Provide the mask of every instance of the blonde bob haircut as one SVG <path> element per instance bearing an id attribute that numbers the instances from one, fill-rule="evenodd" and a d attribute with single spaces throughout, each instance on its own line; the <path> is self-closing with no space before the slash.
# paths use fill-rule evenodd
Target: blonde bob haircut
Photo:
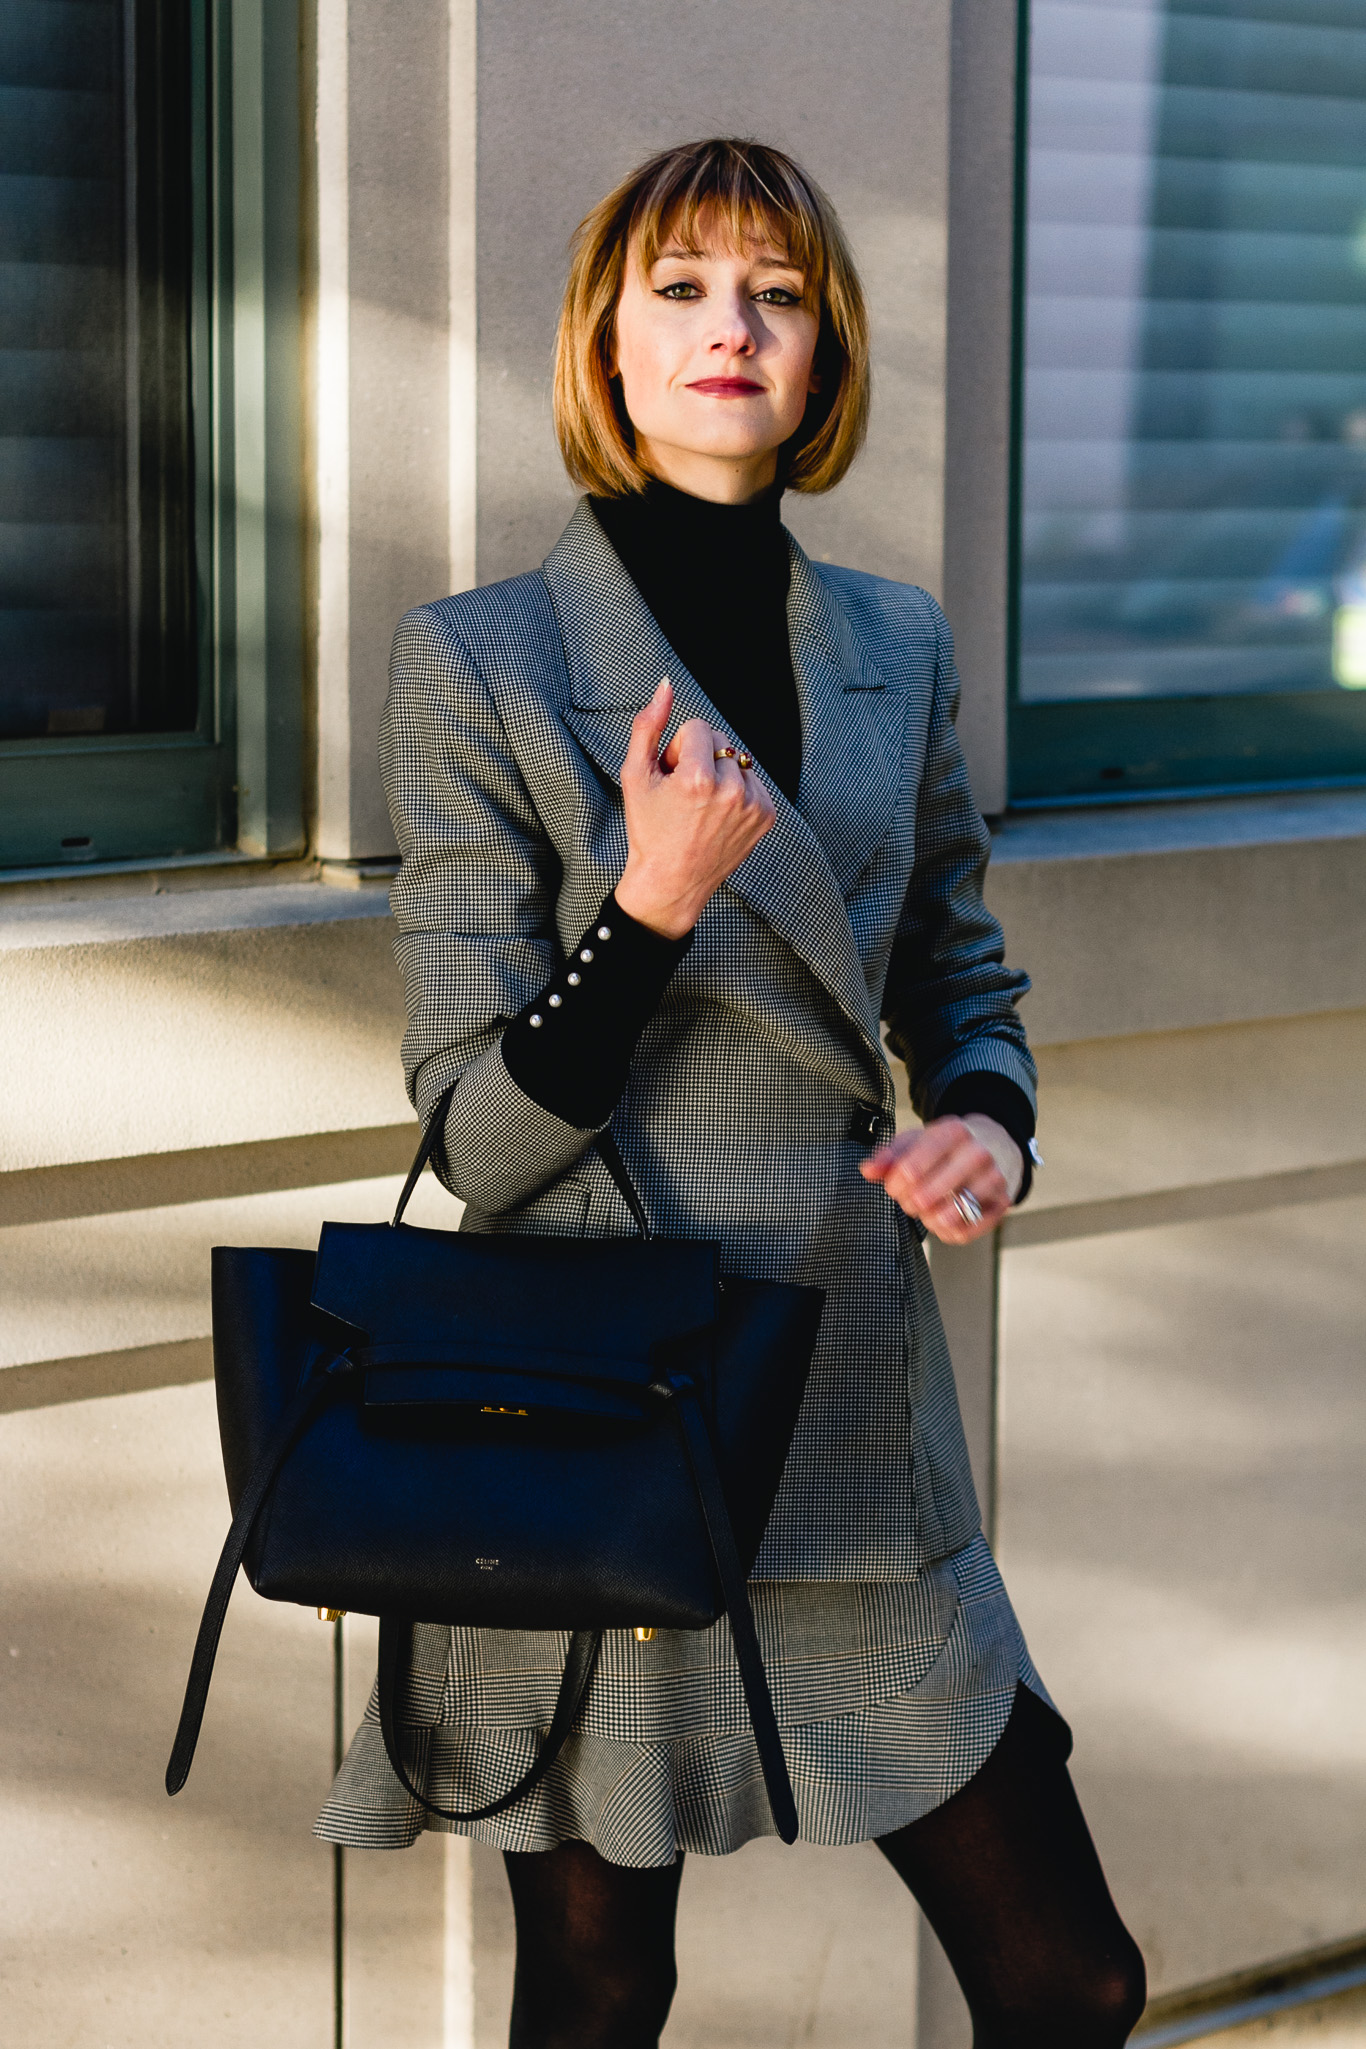
<path id="1" fill-rule="evenodd" d="M 622 497 L 644 490 L 650 477 L 637 455 L 618 380 L 611 373 L 615 318 L 631 249 L 647 274 L 671 237 L 693 252 L 718 231 L 736 249 L 756 243 L 775 249 L 803 274 L 807 299 L 820 318 L 815 363 L 821 390 L 809 400 L 802 425 L 780 454 L 779 476 L 790 487 L 807 493 L 828 491 L 843 478 L 864 440 L 869 402 L 869 358 L 866 304 L 848 245 L 830 200 L 791 158 L 775 149 L 744 140 L 714 139 L 672 147 L 641 166 L 594 207 L 576 231 L 557 337 L 553 413 L 563 459 L 574 483 L 595 496 Z"/>

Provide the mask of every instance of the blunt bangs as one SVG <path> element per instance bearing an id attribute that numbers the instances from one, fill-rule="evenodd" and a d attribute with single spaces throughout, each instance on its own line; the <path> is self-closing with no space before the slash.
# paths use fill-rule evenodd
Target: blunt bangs
<path id="1" fill-rule="evenodd" d="M 658 179 L 639 193 L 627 230 L 627 244 L 635 240 L 643 270 L 649 270 L 670 241 L 677 240 L 690 255 L 700 253 L 705 240 L 718 237 L 737 250 L 759 245 L 781 253 L 792 266 L 803 271 L 809 298 L 817 305 L 825 270 L 825 249 L 818 231 L 817 202 L 793 164 L 790 177 L 766 180 L 746 145 L 730 145 L 725 156 L 689 163 L 686 158 L 664 160 Z"/>
<path id="2" fill-rule="evenodd" d="M 576 230 L 557 339 L 554 390 L 555 427 L 568 473 L 578 486 L 598 496 L 625 496 L 644 489 L 650 478 L 635 453 L 633 434 L 609 367 L 616 311 L 632 246 L 647 271 L 671 239 L 694 251 L 719 235 L 735 248 L 769 247 L 802 272 L 807 301 L 820 317 L 816 356 L 822 391 L 809 402 L 802 426 L 780 454 L 780 476 L 791 489 L 824 492 L 839 482 L 855 458 L 866 431 L 869 391 L 867 314 L 862 288 L 842 229 L 830 201 L 793 159 L 764 145 L 742 140 L 714 139 L 671 149 L 650 160 L 605 197 Z"/>

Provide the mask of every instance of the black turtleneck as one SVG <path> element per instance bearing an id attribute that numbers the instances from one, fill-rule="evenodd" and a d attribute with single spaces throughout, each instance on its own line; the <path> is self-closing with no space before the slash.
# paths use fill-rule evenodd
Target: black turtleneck
<path id="1" fill-rule="evenodd" d="M 728 505 L 700 499 L 654 481 L 644 493 L 617 499 L 591 499 L 593 511 L 664 635 L 684 665 L 774 784 L 795 803 L 800 782 L 802 738 L 787 619 L 790 562 L 777 485 L 748 504 Z"/>
<path id="2" fill-rule="evenodd" d="M 802 732 L 787 622 L 790 563 L 777 486 L 749 504 L 732 507 L 695 498 L 654 481 L 645 492 L 620 499 L 591 499 L 592 510 L 670 646 L 773 783 L 795 803 L 801 776 Z M 504 1031 L 501 1050 L 510 1075 L 526 1095 L 573 1127 L 589 1131 L 605 1124 L 624 1089 L 634 1048 L 692 940 L 668 941 L 623 913 L 610 895 L 568 961 Z M 939 1104 L 941 1115 L 980 1111 L 1004 1125 L 1026 1156 L 1020 1199 L 1028 1191 L 1034 1115 L 1024 1092 L 998 1075 L 985 1073 L 958 1077 Z"/>

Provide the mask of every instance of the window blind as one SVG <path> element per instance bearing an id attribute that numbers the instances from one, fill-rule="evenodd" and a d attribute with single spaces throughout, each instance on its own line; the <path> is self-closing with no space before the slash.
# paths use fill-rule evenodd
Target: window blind
<path id="1" fill-rule="evenodd" d="M 189 552 L 188 271 L 188 78 L 177 10 L 122 0 L 8 0 L 0 9 L 0 738 L 186 729 L 196 718 Z"/>
<path id="2" fill-rule="evenodd" d="M 1040 0 L 1033 10 L 1030 78 L 1018 694 L 1021 703 L 1339 692 L 1366 688 L 1366 10 L 1359 0 Z"/>

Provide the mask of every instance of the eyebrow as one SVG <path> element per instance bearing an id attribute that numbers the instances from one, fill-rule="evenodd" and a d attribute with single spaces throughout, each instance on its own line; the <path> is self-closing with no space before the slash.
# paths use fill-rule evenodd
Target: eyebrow
<path id="1" fill-rule="evenodd" d="M 709 252 L 700 247 L 689 247 L 677 242 L 671 242 L 659 249 L 654 261 L 658 262 L 669 259 L 688 260 L 704 259 Z M 781 254 L 772 248 L 764 248 L 755 252 L 753 261 L 790 271 L 797 275 L 803 275 L 802 267 L 785 254 Z"/>

